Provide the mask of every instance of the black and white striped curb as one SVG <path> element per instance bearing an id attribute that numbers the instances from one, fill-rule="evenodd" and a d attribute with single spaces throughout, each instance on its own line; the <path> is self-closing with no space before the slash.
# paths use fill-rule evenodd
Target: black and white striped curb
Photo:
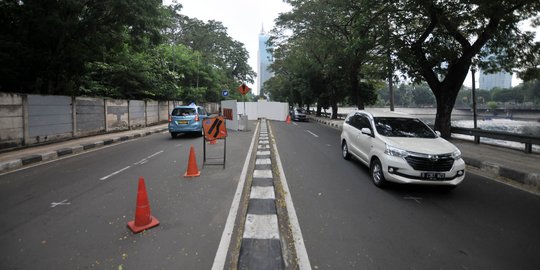
<path id="1" fill-rule="evenodd" d="M 37 163 L 54 160 L 63 157 L 80 153 L 86 151 L 116 143 L 154 134 L 164 132 L 168 128 L 159 128 L 146 131 L 143 131 L 115 137 L 103 140 L 61 148 L 50 151 L 42 152 L 44 153 L 30 155 L 0 163 L 0 174 L 4 173 Z"/>
<path id="2" fill-rule="evenodd" d="M 252 182 L 246 218 L 239 257 L 238 265 L 238 269 L 254 269 L 258 270 L 267 269 L 278 270 L 284 268 L 277 213 L 270 147 L 267 122 L 262 120 L 261 125 Z"/>

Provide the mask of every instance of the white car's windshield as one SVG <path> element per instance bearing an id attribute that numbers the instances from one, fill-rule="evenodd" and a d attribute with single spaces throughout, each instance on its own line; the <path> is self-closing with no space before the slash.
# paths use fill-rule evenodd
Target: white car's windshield
<path id="1" fill-rule="evenodd" d="M 391 137 L 406 137 L 429 138 L 436 138 L 437 136 L 427 125 L 418 119 L 410 118 L 383 117 L 375 117 L 374 120 L 376 129 L 378 133 L 384 136 Z"/>

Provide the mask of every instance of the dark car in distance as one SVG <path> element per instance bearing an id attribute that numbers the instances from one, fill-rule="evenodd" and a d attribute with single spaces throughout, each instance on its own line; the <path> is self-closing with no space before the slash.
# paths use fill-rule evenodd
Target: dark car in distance
<path id="1" fill-rule="evenodd" d="M 301 108 L 293 108 L 290 112 L 291 119 L 294 121 L 308 121 L 305 110 Z"/>

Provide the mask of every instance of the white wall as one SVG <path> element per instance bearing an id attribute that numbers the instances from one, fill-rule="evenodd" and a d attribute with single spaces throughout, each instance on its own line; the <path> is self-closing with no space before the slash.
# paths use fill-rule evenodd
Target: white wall
<path id="1" fill-rule="evenodd" d="M 232 117 L 233 115 L 233 120 L 226 120 L 226 125 L 227 129 L 234 130 L 238 130 L 238 115 L 237 104 L 236 100 L 225 100 L 221 101 L 221 107 L 223 112 L 223 109 L 231 109 L 233 110 Z"/>
<path id="2" fill-rule="evenodd" d="M 249 121 L 250 120 L 256 120 L 259 118 L 263 118 L 280 121 L 285 121 L 288 113 L 288 103 L 273 102 L 269 102 L 265 100 L 260 100 L 257 102 L 246 102 L 245 106 Z M 243 115 L 244 109 L 244 102 L 238 102 L 237 105 L 238 113 Z"/>
<path id="3" fill-rule="evenodd" d="M 237 104 L 238 114 L 244 114 L 244 103 L 245 105 L 246 114 L 248 115 L 248 120 L 257 120 L 259 117 L 258 109 L 258 105 L 257 102 L 238 102 Z"/>
<path id="4" fill-rule="evenodd" d="M 272 102 L 268 102 L 265 100 L 259 100 L 258 105 L 258 111 L 259 117 L 263 117 L 267 119 L 279 121 L 285 121 L 288 113 L 288 103 Z"/>

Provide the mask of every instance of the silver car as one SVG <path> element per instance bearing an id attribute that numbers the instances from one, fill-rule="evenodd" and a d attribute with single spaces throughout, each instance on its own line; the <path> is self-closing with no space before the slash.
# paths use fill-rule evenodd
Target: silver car
<path id="1" fill-rule="evenodd" d="M 300 108 L 294 108 L 290 111 L 291 119 L 294 121 L 308 121 L 308 119 L 305 113 L 304 109 Z"/>
<path id="2" fill-rule="evenodd" d="M 406 114 L 386 112 L 369 112 L 361 110 L 349 114 L 345 120 L 341 136 L 342 158 L 349 159 L 353 157 L 369 167 L 372 180 L 377 187 L 384 187 L 389 182 L 417 184 L 442 185 L 449 189 L 453 189 L 465 179 L 465 163 L 461 157 L 461 153 L 458 148 L 446 140 L 442 138 L 421 120 Z"/>

